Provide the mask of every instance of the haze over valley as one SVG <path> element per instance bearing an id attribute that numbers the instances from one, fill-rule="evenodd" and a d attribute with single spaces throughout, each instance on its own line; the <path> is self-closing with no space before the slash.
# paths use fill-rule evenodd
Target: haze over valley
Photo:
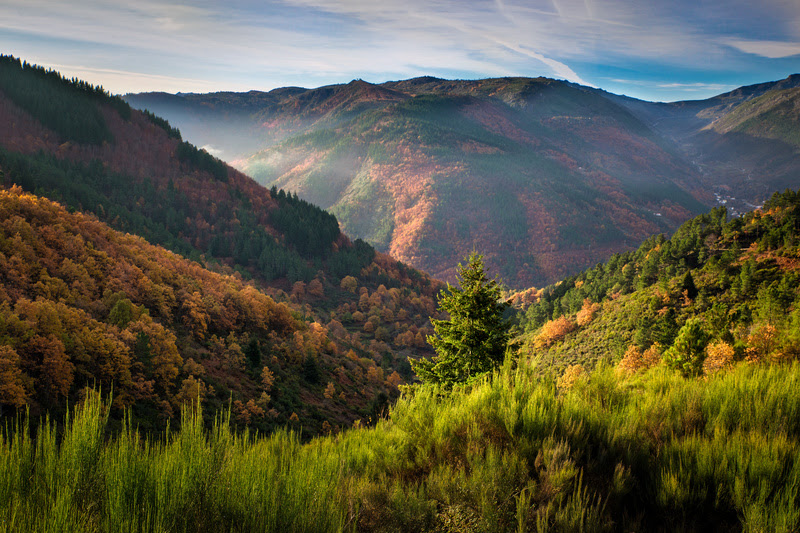
<path id="1" fill-rule="evenodd" d="M 763 203 L 773 191 L 795 186 L 799 160 L 795 135 L 798 76 L 744 88 L 705 100 L 665 104 L 640 101 L 572 83 L 548 79 L 506 78 L 453 82 L 429 77 L 374 85 L 360 80 L 316 89 L 285 88 L 267 92 L 192 94 L 128 94 L 127 102 L 167 118 L 194 142 L 222 157 L 264 185 L 287 189 L 335 214 L 344 231 L 409 264 L 452 282 L 455 264 L 473 247 L 486 253 L 488 265 L 514 287 L 543 286 L 632 247 L 652 233 L 671 232 L 686 219 L 716 205 L 727 204 L 734 213 L 743 213 Z"/>

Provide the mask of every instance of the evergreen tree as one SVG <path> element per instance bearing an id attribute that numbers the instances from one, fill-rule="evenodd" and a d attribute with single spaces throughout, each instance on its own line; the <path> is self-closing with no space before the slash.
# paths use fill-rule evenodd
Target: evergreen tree
<path id="1" fill-rule="evenodd" d="M 466 266 L 459 264 L 457 271 L 460 279 L 460 288 L 450 286 L 438 296 L 439 310 L 449 314 L 449 320 L 431 319 L 436 334 L 426 338 L 437 354 L 432 360 L 409 360 L 413 368 L 422 381 L 451 386 L 456 383 L 466 382 L 493 370 L 502 365 L 509 339 L 509 326 L 502 316 L 508 304 L 500 301 L 500 287 L 495 279 L 489 280 L 484 270 L 483 257 L 474 252 L 468 258 Z"/>
<path id="2" fill-rule="evenodd" d="M 682 281 L 681 286 L 682 291 L 686 291 L 687 296 L 691 299 L 695 299 L 698 294 L 698 289 L 697 289 L 690 271 L 687 271 Z"/>
<path id="3" fill-rule="evenodd" d="M 320 371 L 315 357 L 311 355 L 306 355 L 303 364 L 303 376 L 306 382 L 311 384 L 315 384 L 319 382 L 320 378 Z"/>
<path id="4" fill-rule="evenodd" d="M 251 338 L 244 350 L 244 354 L 250 364 L 252 368 L 258 369 L 261 365 L 261 350 L 257 338 Z"/>
<path id="5" fill-rule="evenodd" d="M 705 356 L 705 348 L 709 341 L 709 337 L 704 329 L 701 318 L 690 318 L 681 329 L 673 345 L 663 356 L 668 366 L 680 371 L 686 376 L 697 375 L 701 373 Z"/>

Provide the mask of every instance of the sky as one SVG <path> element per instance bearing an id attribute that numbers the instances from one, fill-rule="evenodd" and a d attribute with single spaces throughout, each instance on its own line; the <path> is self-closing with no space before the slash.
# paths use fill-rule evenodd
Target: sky
<path id="1" fill-rule="evenodd" d="M 452 79 L 522 76 L 563 79 L 651 101 L 702 99 L 745 85 L 781 79 L 800 71 L 800 0 L 225 0 L 71 0 L 1 0 L 0 5 L 0 51 L 97 84 L 116 94 L 147 91 L 194 92 L 265 90 L 287 86 L 315 87 L 361 79 L 375 83 L 426 75 Z"/>

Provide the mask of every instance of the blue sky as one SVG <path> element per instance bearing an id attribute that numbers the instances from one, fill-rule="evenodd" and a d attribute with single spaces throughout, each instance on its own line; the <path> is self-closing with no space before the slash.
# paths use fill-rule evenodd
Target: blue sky
<path id="1" fill-rule="evenodd" d="M 357 77 L 374 83 L 423 75 L 451 78 L 478 78 L 513 75 L 554 77 L 650 100 L 701 99 L 743 85 L 779 79 L 800 71 L 800 0 L 527 0 L 273 0 L 188 1 L 116 0 L 4 0 L 0 4 L 0 52 L 13 55 L 101 85 L 115 93 L 147 91 L 190 92 L 263 90 L 292 85 L 308 87 L 347 82 Z"/>

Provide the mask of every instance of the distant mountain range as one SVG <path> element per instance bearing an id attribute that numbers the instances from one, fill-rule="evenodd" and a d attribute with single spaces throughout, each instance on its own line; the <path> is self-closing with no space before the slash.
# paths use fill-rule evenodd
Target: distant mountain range
<path id="1" fill-rule="evenodd" d="M 486 254 L 489 267 L 515 288 L 547 284 L 606 258 L 613 252 L 631 249 L 652 233 L 673 231 L 683 221 L 722 201 L 741 212 L 763 202 L 774 191 L 797 185 L 797 89 L 800 77 L 794 76 L 782 81 L 747 87 L 703 101 L 664 104 L 641 101 L 561 81 L 523 78 L 452 81 L 426 77 L 374 85 L 360 80 L 316 89 L 284 88 L 266 92 L 195 94 L 136 93 L 124 97 L 130 104 L 165 117 L 195 143 L 224 158 L 265 185 L 285 188 L 335 214 L 348 235 L 365 239 L 378 249 L 443 279 L 452 280 L 456 263 L 473 248 Z"/>

